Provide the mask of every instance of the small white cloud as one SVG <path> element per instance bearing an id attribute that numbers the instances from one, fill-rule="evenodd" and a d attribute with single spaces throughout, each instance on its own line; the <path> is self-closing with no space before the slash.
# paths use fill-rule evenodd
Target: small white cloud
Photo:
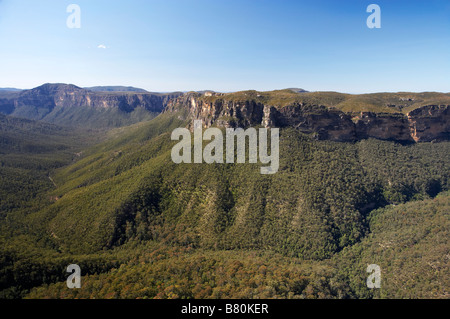
<path id="1" fill-rule="evenodd" d="M 103 44 L 101 44 L 96 47 L 99 49 L 107 49 L 107 47 Z"/>

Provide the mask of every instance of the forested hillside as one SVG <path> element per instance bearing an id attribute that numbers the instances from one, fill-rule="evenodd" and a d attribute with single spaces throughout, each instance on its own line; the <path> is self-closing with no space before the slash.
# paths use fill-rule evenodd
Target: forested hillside
<path id="1" fill-rule="evenodd" d="M 257 298 L 298 298 L 448 297 L 448 235 L 450 142 L 408 144 L 370 139 L 349 143 L 316 140 L 292 128 L 282 128 L 280 136 L 280 168 L 276 175 L 260 175 L 260 164 L 174 164 L 169 156 L 173 143 L 169 136 L 174 128 L 187 126 L 185 117 L 176 112 L 162 114 L 153 120 L 110 131 L 101 143 L 74 135 L 51 131 L 56 140 L 40 138 L 13 140 L 23 132 L 15 132 L 3 123 L 2 143 L 8 146 L 1 157 L 2 191 L 0 283 L 1 297 L 177 298 Z M 83 271 L 83 289 L 70 291 L 65 286 L 65 267 L 72 263 L 79 264 Z M 383 271 L 383 289 L 372 291 L 365 286 L 367 264 L 378 263 Z M 16 183 L 31 183 L 26 197 L 6 183 Z M 45 133 L 58 127 L 30 122 L 31 130 Z M 9 159 L 19 152 L 22 163 L 17 169 Z M 30 169 L 36 176 L 32 179 L 26 170 L 21 176 L 16 170 Z M 46 146 L 49 153 L 39 154 Z"/>
<path id="2" fill-rule="evenodd" d="M 448 192 L 436 198 L 388 207 L 374 211 L 370 216 L 369 235 L 356 245 L 347 248 L 326 260 L 314 261 L 285 257 L 267 250 L 241 250 L 235 251 L 194 249 L 187 247 L 148 244 L 129 248 L 131 259 L 105 273 L 84 277 L 83 288 L 78 290 L 68 290 L 64 282 L 33 290 L 26 298 L 303 298 L 449 298 L 449 249 L 447 243 L 450 227 L 449 218 L 450 204 Z M 367 264 L 378 263 L 382 271 L 382 288 L 373 290 L 366 287 Z M 123 251 L 117 250 L 116 256 Z"/>
<path id="3" fill-rule="evenodd" d="M 97 143 L 105 137 L 105 133 L 92 130 L 83 131 L 78 129 L 63 127 L 51 124 L 29 120 L 10 117 L 0 114 L 0 214 L 3 218 L 10 211 L 31 205 L 33 199 L 38 198 L 53 187 L 50 172 L 57 168 L 70 164 L 80 157 L 83 149 L 89 145 Z"/>

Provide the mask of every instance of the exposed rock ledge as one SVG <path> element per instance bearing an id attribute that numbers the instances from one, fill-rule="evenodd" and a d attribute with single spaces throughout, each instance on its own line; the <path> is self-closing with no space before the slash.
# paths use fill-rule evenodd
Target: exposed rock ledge
<path id="1" fill-rule="evenodd" d="M 450 140 L 450 105 L 426 105 L 418 108 L 406 114 L 398 113 L 353 112 L 347 113 L 334 108 L 321 105 L 309 105 L 298 103 L 282 107 L 267 105 L 252 100 L 237 102 L 222 98 L 209 102 L 194 94 L 187 94 L 169 101 L 165 111 L 172 112 L 182 109 L 187 109 L 191 119 L 201 119 L 206 128 L 213 125 L 221 127 L 247 127 L 252 126 L 275 127 L 294 127 L 305 133 L 311 133 L 319 140 L 352 141 L 372 137 L 377 139 L 418 142 Z"/>

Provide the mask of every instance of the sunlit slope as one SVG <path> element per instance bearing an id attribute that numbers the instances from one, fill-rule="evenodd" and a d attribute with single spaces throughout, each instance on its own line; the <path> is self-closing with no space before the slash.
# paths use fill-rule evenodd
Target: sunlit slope
<path id="1" fill-rule="evenodd" d="M 92 252 L 136 240 L 154 240 L 167 243 L 217 249 L 258 248 L 270 249 L 288 256 L 318 259 L 328 257 L 345 247 L 361 240 L 368 230 L 366 215 L 373 209 L 386 204 L 431 197 L 448 188 L 449 154 L 450 143 L 405 145 L 375 140 L 364 140 L 354 144 L 312 140 L 293 129 L 282 129 L 280 140 L 280 170 L 274 175 L 260 175 L 260 164 L 174 164 L 169 156 L 174 143 L 170 139 L 170 130 L 178 125 L 187 125 L 174 114 L 163 114 L 155 120 L 129 128 L 108 142 L 87 151 L 85 158 L 57 172 L 54 177 L 57 187 L 50 195 L 60 198 L 55 203 L 27 217 L 26 223 L 34 225 L 61 250 L 80 253 Z"/>
<path id="2" fill-rule="evenodd" d="M 360 299 L 373 296 L 380 298 L 444 298 L 448 299 L 450 283 L 449 270 L 450 263 L 449 258 L 450 249 L 448 243 L 450 224 L 450 196 L 449 192 L 440 193 L 436 198 L 419 201 L 414 201 L 373 211 L 370 215 L 369 222 L 369 235 L 356 245 L 347 248 L 333 258 L 333 263 L 341 281 L 349 286 Z M 366 288 L 366 279 L 368 275 L 365 268 L 370 264 L 376 264 L 380 266 L 381 272 L 381 289 L 370 290 Z"/>
<path id="3" fill-rule="evenodd" d="M 361 242 L 346 248 L 326 261 L 306 261 L 259 250 L 241 251 L 230 251 L 194 250 L 189 247 L 164 248 L 152 245 L 143 245 L 138 248 L 139 257 L 105 273 L 84 275 L 82 289 L 67 289 L 65 282 L 34 289 L 26 298 L 214 298 L 448 298 L 449 276 L 448 241 L 450 225 L 450 197 L 447 191 L 432 199 L 391 206 L 370 213 L 369 234 Z M 368 264 L 377 264 L 381 270 L 381 289 L 368 289 L 366 283 L 369 275 L 366 271 Z M 129 251 L 132 256 L 136 251 Z"/>
<path id="4" fill-rule="evenodd" d="M 0 114 L 0 217 L 4 217 L 10 211 L 22 208 L 38 197 L 46 190 L 50 190 L 53 185 L 48 173 L 55 169 L 69 164 L 78 158 L 77 153 L 88 146 L 97 143 L 105 136 L 96 131 L 85 131 L 29 120 L 11 117 Z"/>

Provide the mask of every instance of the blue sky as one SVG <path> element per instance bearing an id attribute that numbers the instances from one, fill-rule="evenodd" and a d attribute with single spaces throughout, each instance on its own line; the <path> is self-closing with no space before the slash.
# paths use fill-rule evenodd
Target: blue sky
<path id="1" fill-rule="evenodd" d="M 372 1 L 350 0 L 305 1 L 231 0 L 130 0 L 125 1 L 83 0 L 0 0 L 0 87 L 31 88 L 47 82 L 72 83 L 81 86 L 108 85 L 128 85 L 145 88 L 150 91 L 199 90 L 235 91 L 248 89 L 265 90 L 298 87 L 313 91 L 336 91 L 352 93 L 395 91 L 450 91 L 450 0 L 407 1 L 400 0 Z M 381 7 L 381 29 L 368 29 L 366 7 L 373 2 Z M 69 15 L 65 9 L 73 3 L 81 7 L 81 29 L 69 29 L 65 23 Z"/>

